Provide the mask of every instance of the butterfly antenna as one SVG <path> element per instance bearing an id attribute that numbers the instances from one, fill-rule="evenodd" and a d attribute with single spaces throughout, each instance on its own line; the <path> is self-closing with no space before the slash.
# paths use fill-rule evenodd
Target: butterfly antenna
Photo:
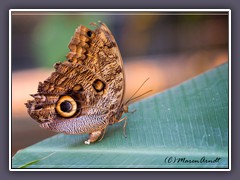
<path id="1" fill-rule="evenodd" d="M 153 90 L 150 90 L 142 94 L 140 94 L 140 95 L 135 97 L 128 101 L 129 102 L 138 98 L 145 95 L 146 94 L 152 91 Z"/>
<path id="2" fill-rule="evenodd" d="M 131 101 L 144 95 L 150 92 L 151 91 L 153 90 L 150 90 L 136 97 L 134 97 L 142 87 L 150 78 L 148 77 L 141 85 L 135 92 L 135 93 L 124 103 L 127 104 Z"/>

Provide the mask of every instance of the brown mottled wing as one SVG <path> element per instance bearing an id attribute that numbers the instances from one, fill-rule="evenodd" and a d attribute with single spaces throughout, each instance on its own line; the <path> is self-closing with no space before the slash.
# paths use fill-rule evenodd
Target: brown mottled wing
<path id="1" fill-rule="evenodd" d="M 122 59 L 118 47 L 114 38 L 110 31 L 105 24 L 101 23 L 98 25 L 94 24 L 97 28 L 93 31 L 84 26 L 80 26 L 76 29 L 75 33 L 70 42 L 69 47 L 70 51 L 67 55 L 67 61 L 56 63 L 55 70 L 48 79 L 43 82 L 40 82 L 38 88 L 38 93 L 33 95 L 34 99 L 26 103 L 30 116 L 38 121 L 41 125 L 41 127 L 60 132 L 71 134 L 90 133 L 103 130 L 109 124 L 114 123 L 114 118 L 122 106 L 122 102 L 124 93 L 124 76 Z M 57 112 L 59 100 L 64 97 L 69 98 L 77 104 L 76 114 L 68 118 L 62 116 Z"/>
<path id="2" fill-rule="evenodd" d="M 103 96 L 99 97 L 102 99 L 95 104 L 96 107 L 100 107 L 104 109 L 111 109 L 115 113 L 123 101 L 125 82 L 124 75 L 122 58 L 119 49 L 115 40 L 111 32 L 104 23 L 101 23 L 95 31 L 92 31 L 84 26 L 79 26 L 76 31 L 69 45 L 70 52 L 68 53 L 67 57 L 73 64 L 77 64 L 90 70 L 94 78 L 83 78 L 86 83 L 90 82 L 97 78 L 103 81 L 107 87 L 106 92 Z M 92 94 L 92 98 L 96 98 L 96 94 Z M 96 24 L 93 25 L 97 26 Z"/>

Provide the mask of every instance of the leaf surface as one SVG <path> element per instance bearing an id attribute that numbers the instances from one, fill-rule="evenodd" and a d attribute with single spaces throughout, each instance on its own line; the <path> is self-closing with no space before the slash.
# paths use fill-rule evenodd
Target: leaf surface
<path id="1" fill-rule="evenodd" d="M 52 137 L 19 151 L 12 159 L 12 167 L 15 168 L 23 167 L 28 168 L 228 168 L 228 139 L 229 131 L 228 127 L 229 123 L 228 88 L 228 64 L 225 64 L 168 90 L 137 102 L 131 105 L 128 109 L 132 110 L 136 109 L 136 113 L 130 113 L 126 115 L 128 118 L 126 130 L 127 138 L 123 135 L 123 122 L 109 126 L 103 140 L 99 142 L 89 145 L 85 145 L 83 141 L 87 139 L 87 135 L 66 135 L 60 134 Z"/>

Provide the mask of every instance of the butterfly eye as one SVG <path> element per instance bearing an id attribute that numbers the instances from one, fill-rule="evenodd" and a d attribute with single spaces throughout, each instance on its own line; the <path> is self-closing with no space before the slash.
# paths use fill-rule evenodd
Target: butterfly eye
<path id="1" fill-rule="evenodd" d="M 98 79 L 94 81 L 92 85 L 93 85 L 94 89 L 98 92 L 100 92 L 104 90 L 105 86 L 105 84 L 100 80 Z"/>
<path id="2" fill-rule="evenodd" d="M 57 103 L 56 110 L 59 115 L 63 117 L 70 117 L 74 115 L 76 113 L 77 109 L 77 104 L 76 102 L 72 97 L 68 96 L 62 96 L 58 101 Z"/>

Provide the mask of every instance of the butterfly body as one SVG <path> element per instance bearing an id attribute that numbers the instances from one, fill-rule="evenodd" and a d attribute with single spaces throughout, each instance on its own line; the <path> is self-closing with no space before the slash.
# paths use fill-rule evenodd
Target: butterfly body
<path id="1" fill-rule="evenodd" d="M 100 23 L 100 25 L 94 24 L 97 28 L 93 31 L 83 26 L 78 27 L 68 46 L 70 51 L 67 55 L 67 61 L 56 63 L 54 67 L 55 71 L 44 82 L 40 82 L 38 88 L 38 92 L 33 95 L 34 100 L 29 100 L 26 104 L 30 116 L 40 123 L 40 127 L 58 132 L 69 134 L 90 134 L 89 139 L 85 142 L 88 144 L 95 141 L 103 135 L 107 126 L 119 122 L 122 115 L 126 110 L 126 106 L 123 102 L 125 83 L 122 58 L 116 42 L 110 31 L 104 23 Z"/>

